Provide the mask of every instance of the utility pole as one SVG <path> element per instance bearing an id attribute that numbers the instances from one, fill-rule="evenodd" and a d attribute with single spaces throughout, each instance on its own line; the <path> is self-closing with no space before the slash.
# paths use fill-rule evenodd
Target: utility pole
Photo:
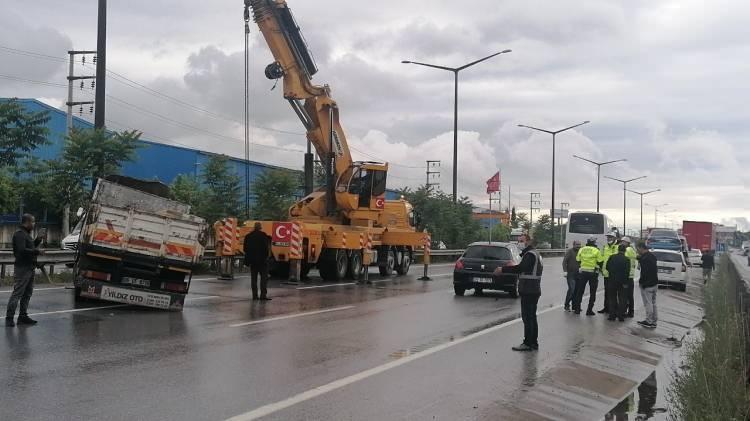
<path id="1" fill-rule="evenodd" d="M 530 228 L 529 236 L 533 235 L 532 234 L 533 228 L 533 214 L 534 210 L 540 211 L 539 204 L 540 206 L 540 193 L 536 192 L 532 192 L 530 195 L 530 205 L 529 224 Z"/>
<path id="2" fill-rule="evenodd" d="M 565 212 L 565 210 L 569 209 L 570 203 L 566 202 L 561 202 L 560 207 L 560 217 L 558 220 L 558 224 L 560 227 L 560 242 L 562 246 L 562 248 L 566 248 L 565 243 L 564 232 L 562 224 L 563 215 Z M 553 247 L 554 249 L 554 244 Z"/>
<path id="3" fill-rule="evenodd" d="M 244 117 L 244 140 L 245 144 L 244 153 L 245 160 L 244 164 L 245 174 L 245 218 L 250 219 L 250 147 L 249 96 L 249 38 L 250 30 L 249 26 L 250 14 L 249 10 L 250 4 L 250 0 L 244 0 L 244 11 L 243 15 L 244 21 Z M 307 194 L 308 183 L 306 171 L 305 176 L 305 189 Z"/>
<path id="4" fill-rule="evenodd" d="M 95 79 L 97 76 L 75 76 L 75 57 L 79 55 L 96 54 L 96 51 L 84 50 L 77 51 L 73 50 L 68 51 L 69 57 L 69 73 L 67 78 L 68 82 L 68 95 L 66 103 L 67 108 L 66 123 L 66 137 L 70 136 L 73 126 L 73 107 L 76 106 L 82 107 L 84 105 L 94 105 L 94 101 L 74 101 L 73 94 L 73 85 L 74 81 L 81 80 L 81 86 L 83 89 L 83 80 Z M 63 209 L 62 227 L 61 225 L 63 237 L 70 233 L 69 221 L 70 215 L 70 204 L 65 202 Z"/>
<path id="5" fill-rule="evenodd" d="M 426 160 L 426 183 L 425 185 L 427 190 L 429 191 L 431 187 L 439 185 L 439 183 L 431 182 L 433 175 L 437 175 L 437 178 L 440 178 L 440 167 L 441 161 L 437 160 Z M 436 171 L 434 168 L 438 168 Z"/>
<path id="6" fill-rule="evenodd" d="M 103 129 L 105 126 L 105 97 L 106 75 L 106 40 L 107 0 L 98 0 L 98 16 L 97 39 L 97 53 L 95 101 L 96 105 L 95 109 L 94 124 L 96 129 Z"/>

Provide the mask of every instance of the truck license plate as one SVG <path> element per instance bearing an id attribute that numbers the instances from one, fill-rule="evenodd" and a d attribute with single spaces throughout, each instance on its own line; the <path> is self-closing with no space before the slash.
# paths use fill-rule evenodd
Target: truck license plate
<path id="1" fill-rule="evenodd" d="M 170 301 L 170 296 L 162 294 L 151 293 L 149 292 L 115 288 L 107 286 L 103 286 L 100 295 L 101 299 L 129 304 L 151 307 L 165 309 L 169 309 Z"/>
<path id="2" fill-rule="evenodd" d="M 475 283 L 489 284 L 493 283 L 493 279 L 491 278 L 483 278 L 475 277 L 474 280 Z"/>
<path id="3" fill-rule="evenodd" d="M 128 277 L 123 277 L 121 282 L 124 284 L 128 284 L 137 286 L 150 287 L 151 281 L 143 279 Z"/>

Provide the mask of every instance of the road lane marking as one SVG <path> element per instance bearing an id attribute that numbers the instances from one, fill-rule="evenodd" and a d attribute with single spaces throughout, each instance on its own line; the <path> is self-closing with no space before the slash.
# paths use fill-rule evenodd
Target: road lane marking
<path id="1" fill-rule="evenodd" d="M 399 280 L 398 276 L 393 278 L 390 278 L 378 280 L 370 281 L 372 283 L 377 283 L 393 281 Z M 432 278 L 436 278 L 452 276 L 454 274 L 452 273 L 449 273 L 445 274 L 430 274 L 429 276 Z"/>
<path id="2" fill-rule="evenodd" d="M 443 344 L 364 371 L 353 375 L 336 380 L 324 385 L 316 387 L 283 400 L 260 407 L 253 410 L 227 419 L 227 421 L 252 421 L 270 415 L 279 411 L 328 393 L 392 369 L 450 348 L 488 334 L 519 323 L 522 318 L 518 318 Z M 561 309 L 564 305 L 560 304 L 537 312 L 538 316 L 552 311 Z"/>
<path id="3" fill-rule="evenodd" d="M 350 282 L 346 283 L 332 284 L 323 285 L 309 286 L 295 288 L 298 290 L 302 290 L 320 288 L 332 287 L 350 285 L 356 285 L 356 283 L 354 282 Z"/>
<path id="4" fill-rule="evenodd" d="M 51 287 L 49 288 L 34 288 L 34 292 L 50 290 L 55 290 L 66 289 L 66 287 Z M 10 293 L 14 290 L 10 289 L 12 290 L 6 290 L 0 291 L 0 293 Z"/>
<path id="5" fill-rule="evenodd" d="M 298 313 L 282 316 L 274 317 L 252 321 L 240 323 L 229 325 L 229 327 L 239 327 L 258 324 L 275 321 L 307 316 L 350 309 L 356 306 L 341 306 L 343 307 L 338 307 L 315 311 Z"/>

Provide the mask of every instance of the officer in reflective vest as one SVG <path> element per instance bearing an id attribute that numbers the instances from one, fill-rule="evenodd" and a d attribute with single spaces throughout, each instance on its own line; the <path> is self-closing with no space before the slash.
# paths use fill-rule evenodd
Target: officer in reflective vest
<path id="1" fill-rule="evenodd" d="M 615 232 L 610 232 L 606 234 L 607 244 L 604 246 L 602 262 L 601 269 L 602 267 L 602 274 L 604 279 L 605 297 L 609 297 L 610 292 L 609 275 L 607 268 L 607 264 L 610 257 L 618 254 L 619 245 L 616 240 Z M 609 313 L 609 307 L 608 305 L 609 299 L 605 298 L 604 303 L 604 307 L 597 312 L 600 314 L 605 314 Z"/>
<path id="2" fill-rule="evenodd" d="M 627 248 L 625 255 L 630 261 L 630 274 L 628 280 L 625 285 L 626 307 L 625 318 L 634 318 L 634 277 L 637 264 L 637 254 L 635 250 L 632 246 L 631 240 L 628 236 L 621 238 L 621 244 L 625 245 Z"/>
<path id="3" fill-rule="evenodd" d="M 541 281 L 543 270 L 543 264 L 541 256 L 535 248 L 536 242 L 532 239 L 528 238 L 526 241 L 526 246 L 521 253 L 522 259 L 518 265 L 498 268 L 499 273 L 514 273 L 519 274 L 518 287 L 518 291 L 521 298 L 521 309 L 522 319 L 524 326 L 524 340 L 521 345 L 512 347 L 513 351 L 535 351 L 539 349 L 538 339 L 537 306 L 541 293 Z"/>
<path id="4" fill-rule="evenodd" d="M 593 308 L 595 302 L 598 285 L 598 274 L 603 260 L 601 252 L 596 246 L 596 237 L 592 237 L 587 240 L 587 245 L 581 248 L 578 253 L 576 260 L 581 263 L 578 281 L 576 283 L 576 290 L 573 308 L 575 314 L 581 314 L 581 305 L 586 285 L 588 284 L 590 293 L 589 302 L 586 315 L 590 316 L 595 315 Z"/>

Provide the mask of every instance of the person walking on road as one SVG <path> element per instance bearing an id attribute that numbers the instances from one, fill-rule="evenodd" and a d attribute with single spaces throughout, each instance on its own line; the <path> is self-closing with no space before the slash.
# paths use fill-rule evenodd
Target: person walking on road
<path id="1" fill-rule="evenodd" d="M 711 280 L 713 270 L 715 269 L 715 262 L 714 251 L 707 251 L 702 255 L 701 260 L 701 266 L 703 270 L 703 276 L 704 284 Z"/>
<path id="2" fill-rule="evenodd" d="M 602 309 L 597 312 L 600 314 L 605 314 L 609 313 L 609 299 L 606 297 L 610 297 L 609 274 L 607 267 L 608 259 L 618 253 L 618 248 L 617 239 L 614 232 L 607 232 L 606 237 L 607 243 L 604 247 L 602 258 L 602 272 L 604 283 L 605 294 L 604 305 Z"/>
<path id="3" fill-rule="evenodd" d="M 642 298 L 646 312 L 646 319 L 637 323 L 648 328 L 657 328 L 657 306 L 656 299 L 658 287 L 658 275 L 657 260 L 654 254 L 649 251 L 645 243 L 638 243 L 637 250 L 639 255 L 640 273 L 639 286 L 640 284 Z"/>
<path id="4" fill-rule="evenodd" d="M 526 246 L 521 253 L 522 259 L 518 265 L 501 267 L 496 270 L 500 273 L 514 273 L 519 274 L 519 282 L 518 289 L 521 300 L 521 313 L 524 326 L 524 339 L 522 344 L 511 348 L 515 351 L 535 351 L 539 349 L 538 336 L 537 307 L 538 302 L 541 295 L 541 281 L 543 270 L 543 264 L 541 256 L 535 248 L 535 240 L 527 238 L 526 242 Z"/>
<path id="5" fill-rule="evenodd" d="M 250 267 L 251 273 L 251 278 L 252 300 L 270 301 L 272 299 L 267 296 L 268 266 L 268 261 L 270 254 L 270 238 L 263 232 L 261 223 L 256 222 L 254 226 L 254 230 L 245 237 L 244 242 L 245 265 Z M 258 277 L 260 274 L 260 295 L 258 295 Z"/>
<path id="6" fill-rule="evenodd" d="M 609 280 L 610 284 L 607 297 L 609 313 L 608 320 L 613 321 L 617 319 L 621 322 L 625 321 L 624 316 L 627 303 L 627 299 L 625 291 L 625 287 L 630 275 L 630 260 L 625 254 L 628 247 L 622 243 L 618 248 L 618 253 L 609 257 L 606 268 L 609 274 Z"/>
<path id="7" fill-rule="evenodd" d="M 570 311 L 571 304 L 574 300 L 577 280 L 579 276 L 580 263 L 576 259 L 578 252 L 581 247 L 581 241 L 575 240 L 571 249 L 567 250 L 562 263 L 563 271 L 566 272 L 567 284 L 568 287 L 564 303 L 564 309 L 566 312 Z"/>
<path id="8" fill-rule="evenodd" d="M 587 245 L 581 248 L 577 254 L 576 259 L 580 264 L 580 270 L 575 293 L 575 298 L 573 302 L 573 309 L 576 314 L 580 314 L 582 301 L 586 286 L 588 283 L 590 295 L 586 315 L 591 316 L 595 315 L 593 309 L 596 298 L 596 293 L 598 286 L 598 273 L 602 260 L 602 255 L 600 251 L 596 246 L 596 237 L 592 237 L 587 240 Z"/>
<path id="9" fill-rule="evenodd" d="M 16 309 L 20 301 L 18 324 L 34 325 L 38 322 L 30 318 L 27 313 L 34 286 L 34 274 L 37 262 L 37 256 L 44 253 L 39 247 L 46 234 L 46 229 L 40 230 L 36 239 L 32 239 L 31 234 L 35 226 L 35 219 L 33 215 L 23 214 L 21 220 L 21 226 L 12 238 L 13 253 L 15 258 L 14 267 L 14 287 L 7 305 L 5 326 L 11 327 L 15 326 L 14 318 Z"/>
<path id="10" fill-rule="evenodd" d="M 634 318 L 634 277 L 637 264 L 637 254 L 632 245 L 631 238 L 626 236 L 621 239 L 621 244 L 626 246 L 625 256 L 630 260 L 630 271 L 628 279 L 624 286 L 626 299 L 625 316 L 627 318 Z"/>

